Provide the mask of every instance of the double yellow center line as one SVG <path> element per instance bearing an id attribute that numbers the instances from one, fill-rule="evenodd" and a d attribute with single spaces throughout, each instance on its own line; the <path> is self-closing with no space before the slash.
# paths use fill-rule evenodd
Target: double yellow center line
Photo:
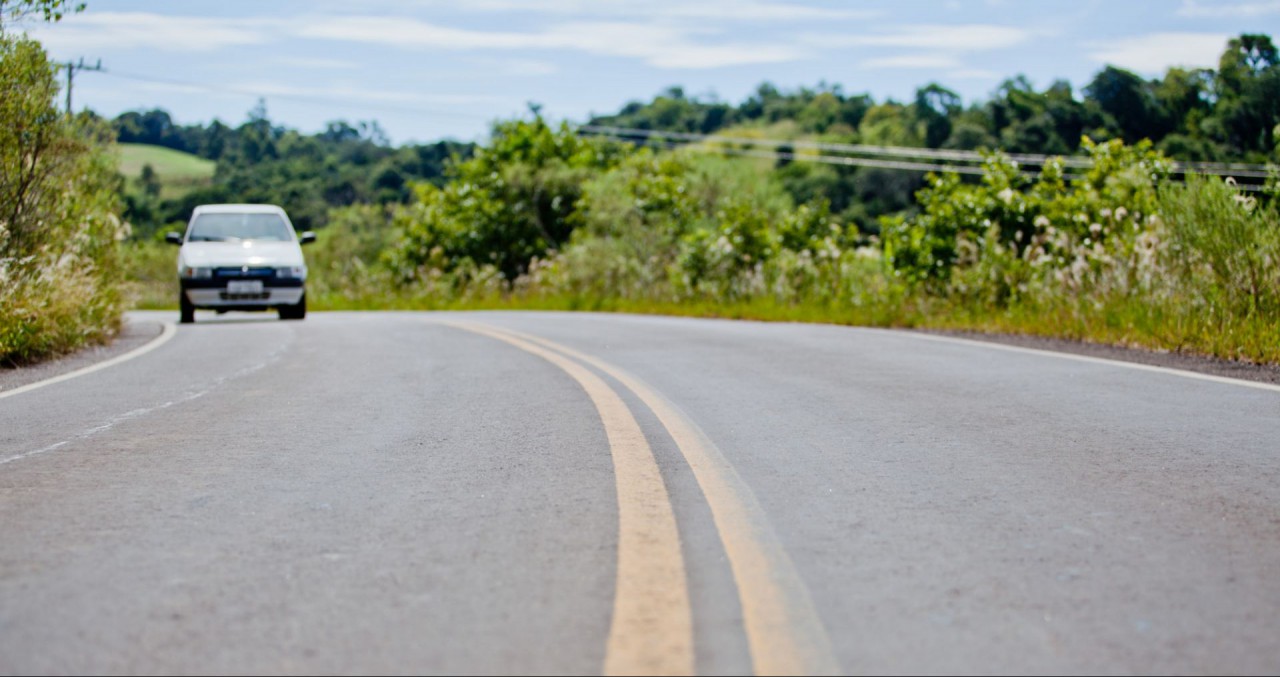
<path id="1" fill-rule="evenodd" d="M 545 339 L 487 325 L 449 321 L 447 325 L 499 340 L 550 362 L 579 383 L 596 406 L 604 426 L 614 462 L 619 508 L 618 568 L 613 617 L 606 652 L 604 674 L 682 675 L 695 673 L 694 638 L 686 572 L 672 503 L 655 459 L 638 423 L 618 394 L 585 364 L 619 382 L 648 407 L 668 432 L 692 470 L 712 514 L 737 585 L 745 632 L 756 675 L 839 674 L 828 638 L 802 580 L 773 533 L 755 496 L 712 442 L 663 397 L 642 382 L 608 363 Z"/>

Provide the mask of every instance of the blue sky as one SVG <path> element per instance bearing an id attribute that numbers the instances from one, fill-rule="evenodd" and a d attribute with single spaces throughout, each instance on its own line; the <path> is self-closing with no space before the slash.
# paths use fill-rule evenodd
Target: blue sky
<path id="1" fill-rule="evenodd" d="M 88 9 L 55 25 L 28 27 L 57 60 L 101 60 L 106 73 L 83 72 L 75 78 L 74 104 L 111 117 L 128 110 L 164 108 L 182 125 L 220 119 L 236 126 L 262 96 L 273 122 L 311 133 L 333 120 L 378 121 L 394 143 L 483 139 L 492 120 L 527 114 L 528 101 L 541 103 L 545 117 L 580 122 L 677 85 L 689 94 L 738 104 L 766 80 L 785 90 L 824 82 L 840 85 L 844 91 L 906 101 L 919 86 L 934 80 L 960 93 L 966 104 L 983 100 L 1007 77 L 1025 74 L 1038 89 L 1064 78 L 1080 89 L 1108 62 L 1154 78 L 1171 65 L 1214 66 L 1228 38 L 1246 31 L 1280 36 L 1280 0 L 371 0 L 169 1 L 88 0 Z"/>

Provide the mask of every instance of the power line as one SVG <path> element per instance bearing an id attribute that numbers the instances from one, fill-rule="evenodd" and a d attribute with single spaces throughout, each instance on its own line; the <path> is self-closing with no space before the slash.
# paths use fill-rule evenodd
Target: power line
<path id="1" fill-rule="evenodd" d="M 981 163 L 987 161 L 985 156 L 977 151 L 813 142 L 800 140 L 792 141 L 743 137 L 731 137 L 708 134 L 673 132 L 604 126 L 586 125 L 578 127 L 579 132 L 622 140 L 655 139 L 690 142 L 734 144 L 759 147 L 805 149 L 833 153 L 964 163 Z M 1270 174 L 1268 165 L 1239 163 L 1173 162 L 1173 170 L 1177 173 L 1199 173 L 1242 178 L 1267 179 Z M 1040 166 L 1057 159 L 1066 168 L 1088 168 L 1093 164 L 1090 158 L 1036 154 L 1005 153 L 1006 157 L 1020 164 Z M 955 171 L 959 173 L 976 173 L 962 170 L 963 165 L 934 165 L 918 163 L 903 163 L 901 168 L 924 171 Z M 830 163 L 897 168 L 884 163 L 858 163 L 841 161 Z M 803 160 L 813 156 L 796 155 L 794 159 Z"/>

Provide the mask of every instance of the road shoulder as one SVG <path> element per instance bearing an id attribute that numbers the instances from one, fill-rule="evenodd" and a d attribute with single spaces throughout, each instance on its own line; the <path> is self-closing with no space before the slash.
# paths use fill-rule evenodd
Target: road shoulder
<path id="1" fill-rule="evenodd" d="M 1008 334 L 995 334 L 972 331 L 946 330 L 916 330 L 921 333 L 980 341 L 1033 349 L 1066 353 L 1116 361 L 1127 362 L 1276 385 L 1280 385 L 1280 365 L 1259 364 L 1198 355 L 1088 342 L 1061 338 Z"/>
<path id="2" fill-rule="evenodd" d="M 106 344 L 87 347 L 73 353 L 47 361 L 20 367 L 0 368 L 0 392 L 7 392 L 26 385 L 53 378 L 106 361 L 142 346 L 159 337 L 165 328 L 163 322 L 149 318 L 139 318 L 126 315 L 122 328 L 118 335 Z"/>

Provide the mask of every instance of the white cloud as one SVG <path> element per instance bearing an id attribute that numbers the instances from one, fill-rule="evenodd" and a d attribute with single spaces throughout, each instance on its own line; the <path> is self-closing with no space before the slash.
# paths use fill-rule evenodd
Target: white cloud
<path id="1" fill-rule="evenodd" d="M 447 27 L 418 20 L 375 16 L 349 16 L 345 17 L 320 17 L 302 21 L 295 29 L 297 35 L 308 38 L 399 46 L 403 48 L 449 50 L 562 50 L 583 52 L 594 55 L 636 58 L 658 68 L 704 68 L 788 61 L 803 58 L 807 53 L 799 48 L 783 44 L 709 44 L 695 41 L 695 34 L 703 38 L 708 30 L 691 30 L 669 25 L 616 22 L 578 22 L 559 24 L 534 32 L 480 31 Z"/>
<path id="2" fill-rule="evenodd" d="M 1177 11 L 1178 16 L 1219 18 L 1230 17 L 1252 17 L 1280 13 L 1280 0 L 1258 0 L 1243 2 L 1227 2 L 1219 0 L 1209 4 L 1202 3 L 1197 0 L 1183 0 L 1182 6 Z"/>
<path id="3" fill-rule="evenodd" d="M 292 66 L 302 68 L 325 70 L 352 70 L 359 67 L 355 62 L 345 60 L 321 58 L 293 57 L 284 57 L 278 61 L 283 65 Z"/>
<path id="4" fill-rule="evenodd" d="M 758 22 L 797 21 L 819 21 L 865 19 L 882 15 L 880 11 L 849 7 L 850 3 L 830 0 L 817 7 L 813 4 L 772 0 L 543 0 L 536 2 L 525 0 L 471 0 L 461 3 L 456 0 L 428 0 L 417 4 L 461 11 L 510 13 L 517 12 L 533 14 L 606 18 L 627 18 L 659 21 L 681 19 Z"/>
<path id="5" fill-rule="evenodd" d="M 910 24 L 896 26 L 884 32 L 843 35 L 824 34 L 807 36 L 806 43 L 818 47 L 834 49 L 873 48 L 877 55 L 863 59 L 858 65 L 867 70 L 908 69 L 946 71 L 950 77 L 973 79 L 989 78 L 989 72 L 967 68 L 961 56 L 971 53 L 1011 48 L 1029 41 L 1034 35 L 1032 31 L 1021 28 L 991 24 Z"/>
<path id="6" fill-rule="evenodd" d="M 1137 36 L 1127 39 L 1116 39 L 1095 45 L 1089 55 L 1095 62 L 1113 65 L 1139 73 L 1153 75 L 1163 74 L 1170 66 L 1215 68 L 1230 36 L 1226 34 L 1211 33 L 1169 32 Z"/>
<path id="7" fill-rule="evenodd" d="M 230 47 L 275 42 L 288 37 L 436 50 L 557 50 L 638 59 L 654 67 L 670 69 L 698 69 L 792 61 L 809 56 L 807 49 L 784 42 L 728 43 L 714 40 L 719 30 L 699 24 L 619 21 L 583 21 L 559 23 L 529 31 L 493 31 L 456 28 L 402 16 L 303 16 L 286 21 L 266 18 L 232 19 L 169 16 L 153 13 L 100 12 L 80 15 L 41 30 L 38 36 L 52 51 L 113 51 L 144 48 L 175 52 L 207 52 Z M 547 64 L 526 58 L 525 74 L 548 73 Z M 315 67 L 349 68 L 334 60 L 310 63 Z M 746 5 L 761 13 L 776 5 L 756 3 Z M 306 61 L 300 58 L 293 65 L 306 66 Z"/>
<path id="8" fill-rule="evenodd" d="M 912 54 L 896 56 L 871 58 L 858 62 L 861 68 L 870 70 L 891 69 L 947 69 L 958 68 L 962 65 L 955 57 L 943 54 Z"/>
<path id="9" fill-rule="evenodd" d="M 93 12 L 66 17 L 61 23 L 33 28 L 33 34 L 51 50 L 90 50 L 150 48 L 178 52 L 206 52 L 234 46 L 265 43 L 273 37 L 272 26 L 278 22 L 261 19 L 229 19 L 198 17 L 169 16 L 152 13 L 128 12 Z"/>
<path id="10" fill-rule="evenodd" d="M 455 106 L 481 104 L 507 103 L 509 98 L 489 95 L 453 94 L 425 94 L 414 91 L 372 89 L 345 83 L 337 83 L 320 87 L 308 87 L 269 81 L 255 81 L 231 85 L 226 88 L 231 91 L 251 93 L 259 96 L 330 101 L 356 101 L 398 104 L 441 105 Z"/>
<path id="11" fill-rule="evenodd" d="M 712 44 L 696 41 L 689 32 L 668 26 L 654 25 L 641 25 L 619 22 L 566 23 L 554 28 L 544 35 L 549 43 L 561 48 L 581 51 L 598 55 L 636 58 L 658 68 L 683 69 L 711 68 L 741 65 L 784 62 L 803 58 L 807 53 L 791 45 L 762 43 L 742 44 Z"/>
<path id="12" fill-rule="evenodd" d="M 528 33 L 481 31 L 451 28 L 405 17 L 373 16 L 327 16 L 302 19 L 293 29 L 294 34 L 307 38 L 423 48 L 450 49 L 516 49 L 542 46 L 540 36 Z"/>
<path id="13" fill-rule="evenodd" d="M 984 80 L 995 80 L 1004 76 L 992 70 L 971 68 L 962 68 L 948 72 L 948 78 L 959 79 Z"/>
<path id="14" fill-rule="evenodd" d="M 811 42 L 826 47 L 890 47 L 962 52 L 986 51 L 1009 48 L 1025 43 L 1033 37 L 1033 33 L 1027 29 L 991 24 L 916 24 L 899 26 L 891 32 L 873 34 L 835 35 L 822 35 L 810 36 Z"/>
<path id="15" fill-rule="evenodd" d="M 515 76 L 543 76 L 555 74 L 560 70 L 554 63 L 532 59 L 514 58 L 510 59 L 480 59 L 473 62 L 490 75 Z"/>
<path id="16" fill-rule="evenodd" d="M 212 91 L 209 87 L 195 84 L 189 84 L 173 82 L 146 81 L 140 82 L 128 83 L 125 87 L 139 91 L 206 95 Z M 241 94 L 234 92 L 230 94 L 240 96 Z M 115 89 L 123 89 L 121 86 Z"/>

